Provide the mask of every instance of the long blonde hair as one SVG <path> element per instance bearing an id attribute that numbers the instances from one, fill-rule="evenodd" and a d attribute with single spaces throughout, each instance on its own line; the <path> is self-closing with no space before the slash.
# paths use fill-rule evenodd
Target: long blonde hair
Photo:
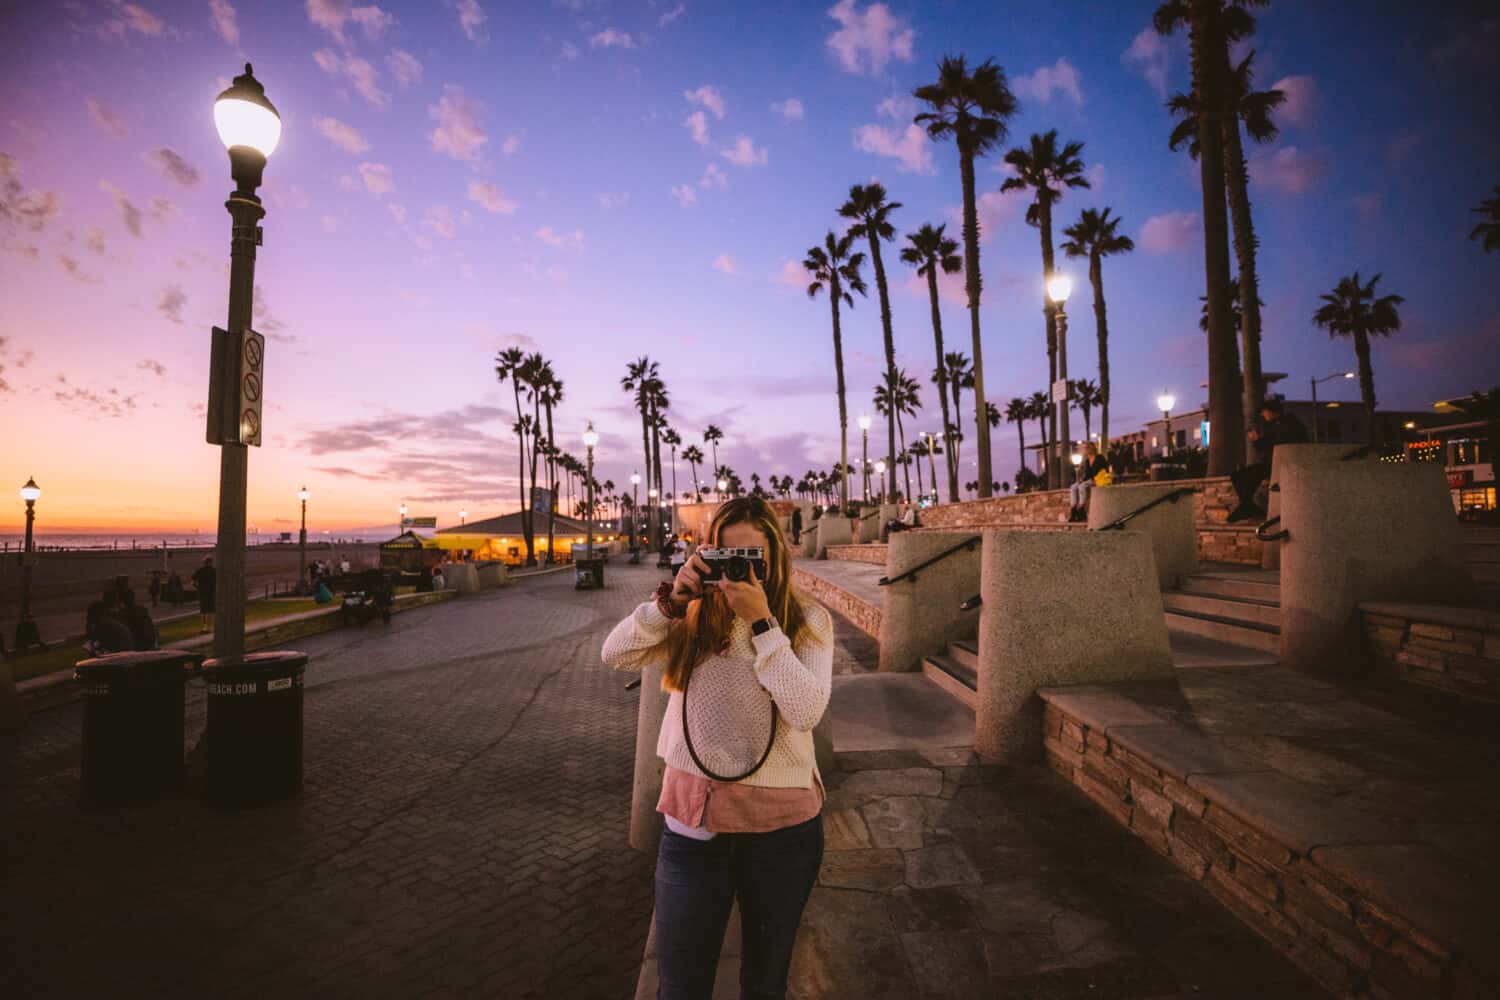
<path id="1" fill-rule="evenodd" d="M 749 524 L 761 532 L 767 540 L 767 578 L 762 581 L 770 611 L 793 644 L 808 625 L 803 604 L 793 585 L 789 549 L 775 513 L 767 502 L 758 497 L 742 497 L 723 503 L 715 514 L 706 534 L 706 547 L 718 547 L 723 529 L 736 524 Z M 717 590 L 709 588 L 703 596 L 690 601 L 684 618 L 673 622 L 665 638 L 655 646 L 643 651 L 639 659 L 643 663 L 665 658 L 662 690 L 682 690 L 692 671 L 705 660 L 719 653 L 728 638 L 733 622 L 733 616 L 726 600 Z"/>

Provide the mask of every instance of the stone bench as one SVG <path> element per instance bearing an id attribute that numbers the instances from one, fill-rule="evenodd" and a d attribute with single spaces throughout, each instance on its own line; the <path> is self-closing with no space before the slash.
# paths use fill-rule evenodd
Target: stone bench
<path id="1" fill-rule="evenodd" d="M 1115 820 L 1203 886 L 1228 909 L 1337 996 L 1456 997 L 1484 995 L 1500 970 L 1493 943 L 1500 938 L 1500 913 L 1494 877 L 1484 874 L 1496 837 L 1492 828 L 1455 853 L 1445 827 L 1424 824 L 1422 817 L 1451 812 L 1456 795 L 1417 778 L 1383 790 L 1384 801 L 1407 800 L 1381 815 L 1355 807 L 1310 782 L 1271 767 L 1289 760 L 1328 772 L 1339 764 L 1310 747 L 1271 741 L 1280 757 L 1226 746 L 1219 725 L 1210 731 L 1185 724 L 1167 707 L 1184 696 L 1172 685 L 1099 685 L 1044 689 L 1044 744 L 1049 765 Z M 1314 679 L 1279 671 L 1292 688 L 1286 710 L 1307 713 L 1325 692 Z M 1371 708 L 1334 699 L 1320 707 L 1329 719 L 1368 717 L 1371 731 L 1383 726 Z M 1225 682 L 1219 694 L 1245 688 L 1241 675 Z M 1408 821 L 1388 813 L 1404 807 Z"/>

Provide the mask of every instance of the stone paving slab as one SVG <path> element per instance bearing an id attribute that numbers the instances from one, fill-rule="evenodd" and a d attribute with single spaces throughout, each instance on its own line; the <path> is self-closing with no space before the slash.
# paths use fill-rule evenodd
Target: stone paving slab
<path id="1" fill-rule="evenodd" d="M 971 748 L 973 742 L 975 712 L 920 673 L 869 673 L 856 676 L 835 677 L 829 710 L 832 714 L 835 751 L 918 749 L 923 748 Z"/>

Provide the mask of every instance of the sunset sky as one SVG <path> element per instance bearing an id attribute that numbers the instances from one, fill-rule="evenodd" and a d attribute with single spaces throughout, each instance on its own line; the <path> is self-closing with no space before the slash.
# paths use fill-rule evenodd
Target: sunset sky
<path id="1" fill-rule="evenodd" d="M 898 202 L 898 230 L 944 221 L 958 237 L 959 174 L 952 144 L 934 145 L 911 125 L 913 87 L 931 81 L 943 53 L 998 60 L 1022 104 L 1008 146 L 1049 127 L 1083 143 L 1093 190 L 1069 192 L 1058 209 L 1059 230 L 1086 207 L 1112 207 L 1138 250 L 1106 262 L 1116 433 L 1137 430 L 1165 385 L 1190 407 L 1202 402 L 1206 354 L 1197 324 L 1203 277 L 1196 165 L 1168 148 L 1165 97 L 1187 86 L 1187 43 L 1149 31 L 1150 0 L 727 3 L 702 0 L 435 0 L 362 6 L 336 0 L 74 0 L 0 6 L 0 487 L 0 531 L 16 530 L 22 508 L 11 489 L 36 476 L 42 531 L 213 529 L 218 463 L 203 434 L 210 327 L 226 322 L 229 164 L 212 125 L 212 99 L 249 60 L 285 123 L 261 192 L 268 211 L 257 273 L 257 328 L 268 337 L 264 447 L 252 450 L 249 519 L 265 531 L 295 528 L 297 487 L 308 485 L 315 532 L 390 523 L 400 500 L 445 524 L 515 508 L 511 392 L 494 381 L 492 357 L 508 344 L 544 352 L 567 387 L 557 433 L 575 454 L 586 419 L 600 427 L 599 476 L 622 484 L 641 463 L 639 421 L 617 383 L 631 357 L 659 359 L 680 434 L 695 442 L 710 421 L 726 430 L 719 457 L 742 475 L 794 475 L 837 462 L 838 432 L 827 302 L 807 300 L 801 256 L 832 227 L 850 184 L 879 178 Z M 1374 350 L 1380 404 L 1407 409 L 1500 383 L 1500 259 L 1467 239 L 1476 206 L 1500 180 L 1493 94 L 1500 93 L 1500 15 L 1486 3 L 1277 2 L 1259 13 L 1258 83 L 1287 91 L 1278 141 L 1251 151 L 1268 370 L 1290 372 L 1289 395 L 1305 399 L 1308 377 L 1354 366 L 1353 350 L 1311 327 L 1318 294 L 1355 269 L 1406 297 L 1403 331 Z M 1044 388 L 1041 256 L 1020 195 L 1000 196 L 1000 156 L 981 163 L 986 383 L 995 402 Z M 874 289 L 845 320 L 852 453 L 883 361 Z M 898 364 L 926 380 L 934 361 L 926 293 L 889 248 Z M 1071 375 L 1097 377 L 1086 268 L 1075 262 Z M 960 275 L 944 291 L 948 349 L 969 350 Z M 1007 424 L 993 434 L 997 479 L 1015 474 L 1017 433 Z M 937 429 L 935 389 L 916 429 Z M 1323 387 L 1354 399 L 1354 383 Z"/>

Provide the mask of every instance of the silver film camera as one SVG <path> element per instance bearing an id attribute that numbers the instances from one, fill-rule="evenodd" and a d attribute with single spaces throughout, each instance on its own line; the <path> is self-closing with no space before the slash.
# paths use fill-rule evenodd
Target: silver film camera
<path id="1" fill-rule="evenodd" d="M 708 571 L 700 578 L 705 581 L 715 581 L 723 579 L 739 582 L 749 582 L 753 566 L 756 579 L 764 582 L 768 575 L 768 566 L 763 547 L 743 547 L 739 548 L 702 548 L 696 553 L 708 566 Z"/>

